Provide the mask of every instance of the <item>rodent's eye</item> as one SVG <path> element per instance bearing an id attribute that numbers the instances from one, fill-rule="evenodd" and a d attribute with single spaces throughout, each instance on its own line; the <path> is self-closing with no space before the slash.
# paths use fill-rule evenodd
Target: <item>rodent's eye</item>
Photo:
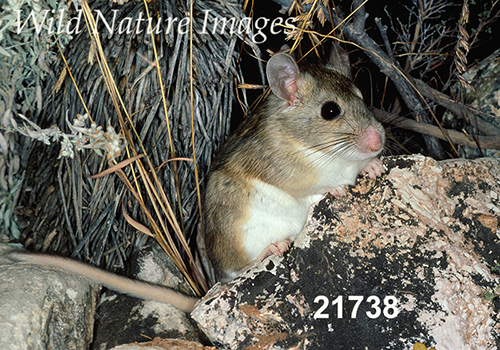
<path id="1" fill-rule="evenodd" d="M 342 109 L 336 102 L 332 101 L 328 101 L 322 106 L 321 113 L 322 118 L 326 120 L 332 120 L 337 118 L 343 115 L 345 113 Z"/>

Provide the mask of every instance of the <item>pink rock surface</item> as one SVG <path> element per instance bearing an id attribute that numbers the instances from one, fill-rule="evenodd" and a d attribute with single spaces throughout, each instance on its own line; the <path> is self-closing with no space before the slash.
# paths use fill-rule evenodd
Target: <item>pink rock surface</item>
<path id="1" fill-rule="evenodd" d="M 387 158 L 383 161 L 389 170 L 381 178 L 374 180 L 363 178 L 341 198 L 327 196 L 312 209 L 305 229 L 285 256 L 268 258 L 230 284 L 216 286 L 191 315 L 213 342 L 224 348 L 237 349 L 265 348 L 270 349 L 411 349 L 417 341 L 440 350 L 481 349 L 497 349 L 500 344 L 499 299 L 487 300 L 485 291 L 493 293 L 500 283 L 499 276 L 492 273 L 489 268 L 500 262 L 500 161 L 492 159 L 437 161 L 417 155 L 405 157 Z M 380 300 L 379 311 L 372 303 Z M 338 306 L 342 302 L 341 319 Z M 359 298 L 358 309 L 353 312 Z"/>

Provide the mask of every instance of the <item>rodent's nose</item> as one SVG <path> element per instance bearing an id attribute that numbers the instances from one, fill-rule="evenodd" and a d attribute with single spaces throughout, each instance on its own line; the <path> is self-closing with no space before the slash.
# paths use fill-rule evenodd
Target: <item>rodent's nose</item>
<path id="1" fill-rule="evenodd" d="M 381 136 L 379 130 L 373 126 L 371 126 L 367 128 L 366 132 L 361 135 L 361 144 L 362 148 L 368 150 L 372 152 L 376 152 L 380 150 L 383 146 Z"/>

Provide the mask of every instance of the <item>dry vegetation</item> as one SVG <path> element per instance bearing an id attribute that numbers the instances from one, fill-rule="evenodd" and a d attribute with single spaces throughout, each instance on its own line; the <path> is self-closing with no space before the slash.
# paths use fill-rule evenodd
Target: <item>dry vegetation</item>
<path id="1" fill-rule="evenodd" d="M 264 84 L 259 48 L 247 36 L 216 32 L 209 35 L 199 35 L 201 19 L 208 8 L 213 17 L 242 17 L 253 12 L 251 3 L 199 1 L 193 4 L 187 1 L 142 2 L 132 1 L 119 5 L 104 1 L 74 3 L 68 10 L 82 9 L 88 30 L 71 38 L 64 37 L 30 41 L 25 33 L 2 32 L 0 48 L 3 54 L 0 111 L 3 116 L 0 138 L 2 199 L 3 239 L 18 240 L 31 249 L 69 255 L 109 269 L 121 268 L 132 251 L 145 245 L 148 237 L 153 237 L 170 255 L 192 285 L 194 293 L 202 295 L 210 283 L 197 268 L 196 234 L 202 229 L 201 214 L 202 189 L 212 156 L 228 134 L 233 99 L 247 112 L 249 103 L 244 89 L 236 90 L 237 86 L 248 88 L 240 62 L 242 52 L 251 52 L 259 79 Z M 376 85 L 381 87 L 378 101 L 371 101 L 376 115 L 394 131 L 392 143 L 404 150 L 412 137 L 400 129 L 423 135 L 421 150 L 439 159 L 459 156 L 461 146 L 500 150 L 499 128 L 481 119 L 483 112 L 468 104 L 464 97 L 471 86 L 467 79 L 468 55 L 499 16 L 500 6 L 497 1 L 481 2 L 481 13 L 472 26 L 469 20 L 470 2 L 460 3 L 461 11 L 456 11 L 456 4 L 449 0 L 407 0 L 405 18 L 394 16 L 386 7 L 385 16 L 368 21 L 366 1 L 341 2 L 284 0 L 279 2 L 297 19 L 295 31 L 289 36 L 292 49 L 302 56 L 320 55 L 324 42 L 337 40 L 359 57 L 354 69 L 358 72 L 371 60 L 372 68 L 384 73 Z M 145 32 L 130 36 L 89 35 L 95 25 L 92 6 L 105 13 L 117 9 L 120 17 L 133 16 L 142 11 L 152 18 L 194 16 L 188 35 L 169 34 L 156 37 Z M 14 129 L 52 145 L 45 147 L 20 140 Z M 442 126 L 446 110 L 461 127 L 456 130 Z M 15 206 L 21 223 L 22 234 L 15 230 L 17 223 L 11 218 Z M 16 50 L 15 39 L 25 47 L 34 46 L 32 52 Z M 22 68 L 19 74 L 13 74 L 16 61 Z M 93 124 L 77 118 L 79 114 L 86 115 Z M 443 17 L 452 8 L 458 16 Z M 114 130 L 103 131 L 109 124 Z"/>

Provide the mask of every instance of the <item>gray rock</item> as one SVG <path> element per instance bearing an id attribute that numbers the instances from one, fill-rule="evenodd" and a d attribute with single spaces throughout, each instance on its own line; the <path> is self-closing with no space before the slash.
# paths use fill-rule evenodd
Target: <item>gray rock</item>
<path id="1" fill-rule="evenodd" d="M 474 114 L 468 117 L 471 118 L 470 125 L 466 122 L 468 132 L 474 134 L 495 136 L 500 134 L 500 48 L 482 61 L 474 65 L 464 74 L 464 78 L 472 85 L 473 89 L 463 89 L 459 82 L 452 87 L 453 93 L 457 96 L 463 95 L 464 102 L 472 107 Z M 500 158 L 500 150 L 490 149 L 480 149 L 464 146 L 458 146 L 461 157 L 472 158 L 476 158 L 482 156 Z M 450 113 L 445 113 L 445 121 L 453 125 L 455 129 L 462 130 L 464 126 L 457 117 Z"/>
<path id="2" fill-rule="evenodd" d="M 99 287 L 86 279 L 73 274 L 39 265 L 20 263 L 13 264 L 1 251 L 13 249 L 6 245 L 0 245 L 0 334 L 2 341 L 1 349 L 93 349 L 106 349 L 126 343 L 145 341 L 156 337 L 194 340 L 193 344 L 204 346 L 196 342 L 201 339 L 207 340 L 185 313 L 168 304 L 142 300 L 110 291 L 106 292 L 101 298 L 97 308 L 97 302 Z M 130 273 L 139 279 L 176 288 L 186 293 L 189 288 L 179 271 L 161 248 L 141 250 L 130 264 Z"/>
<path id="3" fill-rule="evenodd" d="M 214 347 L 206 347 L 199 343 L 193 341 L 174 339 L 166 339 L 156 338 L 152 341 L 143 343 L 122 345 L 116 347 L 111 350 L 161 350 L 165 349 L 172 350 L 214 350 Z"/>
<path id="4" fill-rule="evenodd" d="M 361 179 L 344 198 L 325 197 L 312 209 L 305 229 L 285 256 L 268 258 L 228 285 L 216 285 L 193 312 L 192 316 L 211 340 L 221 347 L 232 349 L 260 348 L 273 349 L 411 349 L 417 341 L 440 350 L 470 350 L 497 349 L 500 344 L 500 302 L 498 297 L 490 301 L 485 296 L 485 291 L 493 293 L 500 283 L 500 277 L 490 272 L 490 268 L 500 262 L 500 162 L 494 159 L 437 161 L 419 155 L 406 157 L 389 158 L 384 161 L 389 170 L 378 180 Z M 360 301 L 357 310 L 354 310 L 358 296 Z"/>
<path id="5" fill-rule="evenodd" d="M 152 301 L 148 301 L 139 299 L 107 290 L 103 295 L 99 304 L 94 343 L 92 345 L 92 349 L 105 349 L 133 342 L 143 342 L 157 337 L 166 338 L 176 338 L 195 341 L 207 341 L 187 314 L 170 305 Z M 127 272 L 135 279 L 168 286 L 189 295 L 189 287 L 185 279 L 165 252 L 159 246 L 139 251 L 129 262 L 130 267 Z"/>
<path id="6" fill-rule="evenodd" d="M 65 350 L 70 349 L 87 349 L 92 339 L 94 319 L 99 288 L 83 278 L 61 271 L 41 266 L 23 263 L 9 264 L 4 259 L 0 264 L 0 330 L 1 348 L 10 350 L 41 349 Z M 6 246 L 1 245 L 0 249 L 11 249 Z"/>
<path id="7" fill-rule="evenodd" d="M 290 251 L 284 256 L 266 259 L 229 284 L 215 286 L 193 312 L 192 316 L 213 343 L 221 348 L 238 349 L 256 348 L 277 349 L 410 349 L 417 341 L 440 350 L 497 349 L 500 344 L 500 297 L 488 301 L 484 291 L 494 294 L 500 283 L 500 278 L 489 271 L 500 262 L 500 162 L 494 159 L 437 161 L 420 156 L 386 158 L 387 174 L 376 180 L 362 179 L 342 198 L 325 197 L 311 211 L 308 223 Z M 92 339 L 97 288 L 83 278 L 41 266 L 0 262 L 0 333 L 3 349 L 87 349 Z M 184 337 L 179 346 L 202 348 L 198 332 L 187 317 L 173 308 L 157 303 L 138 301 L 130 307 L 120 302 L 122 294 L 105 298 L 102 304 L 110 303 L 99 322 L 101 328 L 111 327 L 114 319 L 103 320 L 111 315 L 121 318 L 110 332 L 131 332 L 137 315 L 143 318 L 137 329 L 148 337 Z M 145 258 L 134 264 L 143 268 L 136 276 L 155 282 L 170 280 L 177 284 L 180 279 L 159 269 L 148 257 L 160 258 L 161 254 L 145 252 Z M 153 348 L 174 346 L 158 341 L 146 345 Z M 96 349 L 108 348 L 113 345 L 109 342 L 94 343 Z M 122 338 L 116 344 L 129 342 Z M 356 300 L 361 300 L 355 313 Z M 162 333 L 169 329 L 175 333 Z M 378 300 L 378 309 L 373 303 Z"/>

